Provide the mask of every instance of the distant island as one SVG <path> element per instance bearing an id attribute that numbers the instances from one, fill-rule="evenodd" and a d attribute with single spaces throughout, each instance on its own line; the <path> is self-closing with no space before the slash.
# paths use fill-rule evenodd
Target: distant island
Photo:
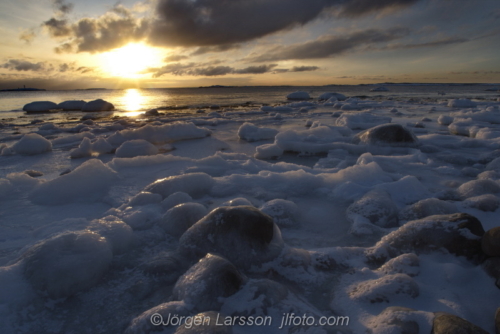
<path id="1" fill-rule="evenodd" d="M 229 86 L 217 85 L 214 85 L 210 86 L 201 86 L 197 88 L 234 88 L 234 86 Z"/>
<path id="2" fill-rule="evenodd" d="M 0 90 L 1 91 L 47 91 L 44 89 L 30 88 L 26 88 L 26 86 L 22 87 L 24 88 L 8 89 L 4 89 Z"/>

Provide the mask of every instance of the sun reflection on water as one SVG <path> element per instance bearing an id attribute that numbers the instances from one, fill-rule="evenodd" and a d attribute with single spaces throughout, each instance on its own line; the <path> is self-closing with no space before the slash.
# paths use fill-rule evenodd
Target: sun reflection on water
<path id="1" fill-rule="evenodd" d="M 138 89 L 127 89 L 123 97 L 123 103 L 124 107 L 123 107 L 127 112 L 127 116 L 136 116 L 140 115 L 143 111 L 140 111 L 143 106 L 144 101 L 144 97 Z"/>

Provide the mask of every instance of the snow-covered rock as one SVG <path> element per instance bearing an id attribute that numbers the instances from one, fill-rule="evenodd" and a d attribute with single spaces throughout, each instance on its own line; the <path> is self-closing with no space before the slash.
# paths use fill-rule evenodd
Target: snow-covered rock
<path id="1" fill-rule="evenodd" d="M 48 140 L 38 134 L 31 133 L 25 135 L 17 142 L 12 146 L 12 150 L 18 154 L 27 155 L 34 155 L 52 151 L 52 143 Z"/>
<path id="2" fill-rule="evenodd" d="M 204 205 L 197 203 L 184 203 L 175 206 L 167 211 L 158 222 L 159 226 L 163 228 L 167 233 L 175 237 L 179 237 L 194 224 L 206 215 L 208 211 Z"/>
<path id="3" fill-rule="evenodd" d="M 310 95 L 306 92 L 302 91 L 296 91 L 296 92 L 288 94 L 287 97 L 287 99 L 292 100 L 307 100 L 311 99 Z"/>
<path id="4" fill-rule="evenodd" d="M 382 303 L 386 302 L 393 303 L 402 299 L 415 298 L 419 296 L 420 292 L 418 284 L 409 276 L 405 274 L 397 273 L 399 274 L 387 275 L 377 279 L 364 281 L 357 284 L 350 288 L 349 293 L 350 298 L 354 300 L 372 303 Z"/>
<path id="5" fill-rule="evenodd" d="M 480 179 L 478 180 L 473 180 L 465 183 L 460 186 L 457 190 L 458 194 L 464 199 L 465 199 L 482 195 L 500 193 L 500 185 L 496 182 L 491 180 L 485 179 Z"/>
<path id="6" fill-rule="evenodd" d="M 256 152 L 254 156 L 257 159 L 275 159 L 283 155 L 284 151 L 284 150 L 277 145 L 275 144 L 265 144 L 257 147 L 256 148 Z"/>
<path id="7" fill-rule="evenodd" d="M 440 115 L 438 118 L 438 122 L 440 125 L 444 125 L 447 126 L 454 122 L 454 117 L 444 115 Z"/>
<path id="8" fill-rule="evenodd" d="M 61 109 L 64 111 L 81 111 L 87 102 L 82 100 L 69 100 L 60 103 L 57 105 L 57 109 Z"/>
<path id="9" fill-rule="evenodd" d="M 73 149 L 70 153 L 70 157 L 73 159 L 88 157 L 92 155 L 92 146 L 91 142 L 89 138 L 84 138 L 80 144 L 78 148 Z"/>
<path id="10" fill-rule="evenodd" d="M 100 137 L 93 144 L 92 142 L 91 148 L 92 152 L 94 152 L 100 154 L 105 154 L 112 153 L 114 150 L 113 146 L 107 142 L 108 141 L 104 138 Z"/>
<path id="11" fill-rule="evenodd" d="M 382 227 L 393 227 L 398 226 L 398 212 L 397 207 L 386 191 L 374 190 L 368 193 L 348 207 L 346 213 L 349 220 L 353 222 L 357 221 L 357 215 L 365 218 L 373 224 Z"/>
<path id="12" fill-rule="evenodd" d="M 296 226 L 299 219 L 299 209 L 297 205 L 293 202 L 288 200 L 280 199 L 274 199 L 263 204 L 260 208 L 262 212 L 272 217 L 274 222 L 280 227 L 291 227 Z"/>
<path id="13" fill-rule="evenodd" d="M 390 123 L 392 119 L 386 116 L 380 116 L 369 113 L 364 113 L 348 114 L 344 113 L 336 120 L 335 124 L 338 126 L 345 126 L 349 128 L 354 130 L 359 129 L 363 130 L 368 129 L 381 124 Z"/>
<path id="14" fill-rule="evenodd" d="M 25 111 L 28 113 L 38 113 L 49 112 L 50 110 L 54 110 L 59 109 L 57 104 L 53 102 L 49 101 L 34 101 L 23 106 L 23 111 Z"/>
<path id="15" fill-rule="evenodd" d="M 177 192 L 183 192 L 193 197 L 199 197 L 209 192 L 215 183 L 212 177 L 205 173 L 190 173 L 158 180 L 146 187 L 144 191 L 161 194 L 164 199 Z"/>
<path id="16" fill-rule="evenodd" d="M 250 142 L 262 140 L 274 139 L 274 138 L 278 132 L 278 130 L 270 128 L 260 128 L 250 123 L 246 122 L 238 129 L 238 137 L 243 140 Z"/>
<path id="17" fill-rule="evenodd" d="M 159 153 L 159 151 L 157 147 L 149 142 L 143 139 L 136 139 L 134 140 L 130 140 L 125 142 L 116 149 L 115 156 L 122 158 L 130 158 L 138 156 L 144 156 L 155 155 Z"/>
<path id="18" fill-rule="evenodd" d="M 342 101 L 346 100 L 346 96 L 344 94 L 332 92 L 328 92 L 321 94 L 318 99 L 318 100 L 323 101 L 327 101 L 333 98 L 335 98 L 335 100 Z"/>
<path id="19" fill-rule="evenodd" d="M 448 103 L 448 107 L 457 108 L 473 108 L 477 107 L 477 103 L 474 102 L 469 99 L 450 99 Z"/>
<path id="20" fill-rule="evenodd" d="M 435 198 L 429 198 L 420 201 L 402 210 L 399 214 L 400 219 L 409 221 L 411 220 L 420 219 L 424 218 L 428 216 L 437 215 L 457 213 L 458 211 L 457 207 L 452 203 Z"/>
<path id="21" fill-rule="evenodd" d="M 101 99 L 97 99 L 86 103 L 81 109 L 82 111 L 89 112 L 110 111 L 116 110 L 113 104 L 109 102 L 105 101 Z"/>
<path id="22" fill-rule="evenodd" d="M 414 147 L 419 144 L 418 140 L 411 130 L 399 124 L 388 123 L 376 126 L 360 133 L 353 138 L 353 143 L 386 146 L 403 146 Z"/>

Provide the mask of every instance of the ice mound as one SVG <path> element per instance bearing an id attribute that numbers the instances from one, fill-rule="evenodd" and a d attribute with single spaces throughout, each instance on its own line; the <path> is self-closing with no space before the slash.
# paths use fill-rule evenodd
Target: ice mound
<path id="1" fill-rule="evenodd" d="M 274 144 L 266 144 L 256 147 L 256 152 L 254 156 L 257 159 L 275 159 L 283 155 L 284 151 L 278 145 Z"/>
<path id="2" fill-rule="evenodd" d="M 464 207 L 467 207 L 476 209 L 487 212 L 493 212 L 497 210 L 500 206 L 500 198 L 494 195 L 490 194 L 487 194 L 468 198 L 465 200 L 463 202 Z"/>
<path id="3" fill-rule="evenodd" d="M 250 142 L 257 141 L 261 140 L 274 139 L 274 138 L 278 132 L 278 130 L 270 128 L 260 128 L 250 123 L 246 122 L 238 129 L 238 137 L 243 140 Z"/>
<path id="4" fill-rule="evenodd" d="M 291 93 L 287 95 L 287 99 L 292 100 L 307 100 L 311 99 L 310 95 L 306 92 L 300 91 L 296 91 L 298 92 Z"/>
<path id="5" fill-rule="evenodd" d="M 275 144 L 284 151 L 293 152 L 299 152 L 305 154 L 314 154 L 325 153 L 332 149 L 332 142 L 339 140 L 342 136 L 340 132 L 327 126 L 318 126 L 305 130 L 287 130 L 279 133 L 275 139 Z"/>
<path id="6" fill-rule="evenodd" d="M 367 327 L 371 329 L 373 334 L 409 334 L 432 333 L 432 322 L 434 318 L 433 312 L 417 311 L 409 308 L 396 306 L 390 306 L 385 309 L 378 315 L 367 322 Z"/>
<path id="7" fill-rule="evenodd" d="M 221 206 L 253 206 L 253 204 L 247 199 L 243 197 L 237 197 L 239 198 L 235 198 L 223 203 Z"/>
<path id="8" fill-rule="evenodd" d="M 364 217 L 373 224 L 382 227 L 393 227 L 398 226 L 398 211 L 397 207 L 390 197 L 387 192 L 378 190 L 372 190 L 366 194 L 361 198 L 349 206 L 346 213 L 348 218 L 351 222 L 355 222 L 358 216 Z"/>
<path id="9" fill-rule="evenodd" d="M 40 154 L 46 152 L 52 151 L 52 143 L 48 140 L 38 134 L 34 133 L 30 133 L 25 135 L 17 142 L 11 147 L 16 153 L 24 155 L 33 155 Z"/>
<path id="10" fill-rule="evenodd" d="M 190 316 L 191 312 L 183 301 L 172 301 L 154 307 L 144 312 L 132 320 L 130 324 L 126 329 L 125 334 L 148 334 L 153 332 L 157 332 L 159 328 L 166 329 L 170 327 L 169 325 L 163 326 L 153 325 L 152 318 L 155 322 L 160 319 L 166 320 L 174 314 L 180 317 Z M 158 314 L 161 318 L 157 316 Z"/>
<path id="11" fill-rule="evenodd" d="M 86 232 L 77 232 L 61 234 L 43 241 L 33 246 L 21 257 L 25 263 L 25 269 L 24 273 L 35 289 L 53 299 L 68 297 L 74 294 L 87 289 L 95 285 L 107 270 L 111 262 L 112 256 L 111 248 L 105 238 L 96 233 Z"/>
<path id="12" fill-rule="evenodd" d="M 335 123 L 338 126 L 345 126 L 349 128 L 354 130 L 359 129 L 363 130 L 371 128 L 376 125 L 379 125 L 392 122 L 392 118 L 385 116 L 380 116 L 369 113 L 364 113 L 348 114 L 344 113 L 338 118 Z"/>
<path id="13" fill-rule="evenodd" d="M 435 198 L 429 198 L 420 201 L 402 210 L 399 214 L 400 220 L 412 220 L 424 218 L 428 216 L 437 215 L 457 213 L 458 211 L 457 207 L 452 203 L 442 200 Z"/>
<path id="14" fill-rule="evenodd" d="M 214 210 L 187 230 L 182 236 L 179 242 L 179 251 L 186 256 L 198 259 L 209 253 L 219 254 L 225 257 L 239 268 L 249 268 L 253 265 L 258 265 L 272 260 L 280 254 L 284 246 L 280 230 L 270 217 L 253 207 L 247 206 L 237 206 L 235 207 L 221 207 Z"/>
<path id="15" fill-rule="evenodd" d="M 471 197 L 474 197 L 486 194 L 494 194 L 500 192 L 500 185 L 496 182 L 491 180 L 485 179 L 481 179 L 477 180 L 473 180 L 465 183 L 460 186 L 457 190 L 458 194 L 464 199 Z"/>
<path id="16" fill-rule="evenodd" d="M 186 193 L 184 192 L 176 192 L 170 195 L 161 202 L 161 207 L 162 205 L 163 209 L 168 210 L 173 207 L 180 204 L 192 201 L 192 197 Z M 160 194 L 156 194 L 154 195 L 158 195 Z"/>
<path id="17" fill-rule="evenodd" d="M 80 144 L 78 148 L 73 149 L 70 153 L 70 157 L 73 159 L 88 157 L 92 155 L 92 146 L 91 142 L 89 138 L 84 138 Z"/>
<path id="18" fill-rule="evenodd" d="M 60 103 L 57 105 L 57 109 L 61 109 L 64 111 L 77 111 L 82 110 L 85 105 L 88 102 L 81 100 L 68 100 L 70 101 L 65 101 Z"/>
<path id="19" fill-rule="evenodd" d="M 174 300 L 183 300 L 189 307 L 199 311 L 218 310 L 222 304 L 221 299 L 232 295 L 237 292 L 246 281 L 246 278 L 240 273 L 236 267 L 227 260 L 220 256 L 209 253 L 193 266 L 183 275 L 180 277 L 174 287 L 172 296 Z"/>
<path id="20" fill-rule="evenodd" d="M 175 206 L 167 211 L 158 222 L 159 226 L 160 226 L 169 234 L 176 237 L 179 237 L 194 224 L 208 213 L 208 210 L 202 204 L 196 203 L 184 203 Z"/>
<path id="21" fill-rule="evenodd" d="M 143 139 L 136 139 L 134 140 L 130 140 L 125 142 L 117 148 L 115 153 L 116 157 L 125 158 L 130 158 L 138 156 L 143 156 L 156 155 L 159 151 L 157 147 L 149 142 Z"/>
<path id="22" fill-rule="evenodd" d="M 164 199 L 177 192 L 183 192 L 195 198 L 202 196 L 210 191 L 215 182 L 211 176 L 205 173 L 190 173 L 158 180 L 146 187 L 144 191 L 160 194 Z"/>
<path id="23" fill-rule="evenodd" d="M 321 94 L 318 99 L 320 101 L 326 101 L 331 99 L 334 98 L 335 100 L 342 101 L 346 100 L 346 96 L 340 93 L 331 92 L 327 92 L 322 94 Z"/>
<path id="24" fill-rule="evenodd" d="M 33 202 L 38 204 L 53 205 L 70 203 L 76 201 L 81 201 L 90 202 L 98 200 L 103 197 L 118 178 L 116 172 L 105 165 L 100 160 L 92 159 L 85 162 L 70 173 L 44 183 L 39 185 L 33 192 L 30 197 Z"/>
<path id="25" fill-rule="evenodd" d="M 151 125 L 147 125 L 137 129 L 128 129 L 120 131 L 110 136 L 107 140 L 111 145 L 118 146 L 128 140 L 143 139 L 148 141 L 153 144 L 163 144 L 175 141 L 203 138 L 210 135 L 211 131 L 207 129 L 198 127 L 190 122 L 177 122 L 158 126 Z"/>
<path id="26" fill-rule="evenodd" d="M 408 175 L 395 182 L 390 182 L 381 184 L 376 186 L 377 189 L 384 190 L 389 193 L 393 201 L 399 204 L 412 204 L 420 200 L 427 198 L 431 195 L 429 191 L 415 176 L 410 176 Z"/>
<path id="27" fill-rule="evenodd" d="M 430 216 L 422 219 L 409 222 L 382 238 L 375 246 L 368 250 L 367 255 L 375 261 L 383 261 L 400 255 L 406 253 L 424 253 L 443 248 L 451 253 L 471 259 L 476 259 L 482 255 L 480 240 L 484 233 L 484 230 L 481 223 L 477 218 L 465 213 L 458 213 L 458 214 Z"/>
<path id="28" fill-rule="evenodd" d="M 154 204 L 159 203 L 163 200 L 162 199 L 161 195 L 148 192 L 141 192 L 131 198 L 130 199 L 128 203 L 129 206 L 140 206 L 150 204 Z"/>
<path id="29" fill-rule="evenodd" d="M 417 276 L 420 272 L 420 260 L 416 254 L 412 253 L 407 253 L 396 257 L 390 260 L 380 267 L 377 271 L 383 273 L 387 275 L 401 273 L 408 275 L 412 277 Z"/>
<path id="30" fill-rule="evenodd" d="M 440 115 L 438 118 L 438 122 L 440 125 L 444 125 L 447 126 L 454 122 L 454 117 L 444 115 Z"/>
<path id="31" fill-rule="evenodd" d="M 93 144 L 92 142 L 91 151 L 99 154 L 105 154 L 112 153 L 114 150 L 113 146 L 108 143 L 106 139 L 99 137 Z"/>
<path id="32" fill-rule="evenodd" d="M 498 157 L 493 160 L 486 165 L 486 170 L 489 171 L 500 171 L 500 157 Z"/>
<path id="33" fill-rule="evenodd" d="M 113 254 L 115 255 L 124 253 L 131 248 L 133 239 L 133 233 L 131 227 L 126 224 L 121 220 L 114 216 L 108 216 L 101 219 L 97 219 L 92 221 L 89 227 L 89 230 L 97 233 L 105 238 L 111 246 Z"/>
<path id="34" fill-rule="evenodd" d="M 351 299 L 358 301 L 368 302 L 372 303 L 393 302 L 410 298 L 415 298 L 419 296 L 420 292 L 418 284 L 409 276 L 405 274 L 397 273 L 399 274 L 387 275 L 377 279 L 364 281 L 357 284 L 350 288 L 348 292 Z"/>
<path id="35" fill-rule="evenodd" d="M 448 107 L 457 108 L 473 108 L 477 107 L 477 103 L 474 102 L 469 99 L 450 99 L 448 103 Z"/>
<path id="36" fill-rule="evenodd" d="M 353 143 L 360 144 L 376 145 L 387 146 L 403 146 L 414 147 L 419 144 L 418 140 L 410 130 L 399 124 L 384 124 L 376 126 L 360 133 L 353 138 Z"/>
<path id="37" fill-rule="evenodd" d="M 110 111 L 116 110 L 113 104 L 108 102 L 101 99 L 98 99 L 85 103 L 81 109 L 82 111 L 89 112 Z"/>
<path id="38" fill-rule="evenodd" d="M 25 111 L 28 113 L 37 113 L 48 112 L 52 110 L 58 109 L 58 105 L 56 103 L 49 101 L 36 101 L 27 104 L 23 106 L 23 111 Z"/>
<path id="39" fill-rule="evenodd" d="M 265 204 L 260 207 L 260 210 L 264 213 L 272 217 L 274 222 L 280 227 L 289 227 L 296 226 L 298 221 L 299 213 L 299 209 L 297 205 L 293 202 L 288 200 L 280 199 L 275 199 L 265 203 Z"/>

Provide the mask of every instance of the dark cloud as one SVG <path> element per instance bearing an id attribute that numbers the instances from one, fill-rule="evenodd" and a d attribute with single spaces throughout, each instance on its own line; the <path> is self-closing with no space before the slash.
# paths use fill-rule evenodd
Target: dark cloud
<path id="1" fill-rule="evenodd" d="M 48 30 L 50 37 L 66 37 L 71 35 L 72 31 L 71 27 L 66 19 L 61 19 L 61 20 L 54 18 L 52 18 L 42 23 L 44 24 L 41 25 Z"/>
<path id="2" fill-rule="evenodd" d="M 268 64 L 270 65 L 250 66 L 242 69 L 236 70 L 235 69 L 234 73 L 241 74 L 261 74 L 269 72 L 275 67 L 278 65 L 276 64 Z"/>
<path id="3" fill-rule="evenodd" d="M 294 72 L 300 72 L 311 71 L 315 71 L 319 69 L 319 67 L 315 66 L 295 66 L 289 71 Z"/>
<path id="4" fill-rule="evenodd" d="M 0 66 L 2 68 L 18 71 L 41 71 L 46 69 L 46 64 L 43 62 L 34 63 L 26 60 L 20 59 L 10 59 L 5 63 L 1 65 Z"/>
<path id="5" fill-rule="evenodd" d="M 237 44 L 223 44 L 225 45 L 207 46 L 199 47 L 197 50 L 192 53 L 191 52 L 191 56 L 195 56 L 204 54 L 208 53 L 221 52 L 225 52 L 233 49 L 237 49 L 241 47 L 241 45 Z"/>
<path id="6" fill-rule="evenodd" d="M 355 17 L 368 14 L 375 12 L 386 11 L 391 11 L 398 10 L 402 8 L 410 6 L 418 2 L 420 0 L 346 0 L 340 9 L 338 14 L 341 16 L 351 17 Z"/>
<path id="7" fill-rule="evenodd" d="M 313 59 L 330 57 L 344 53 L 348 51 L 364 45 L 370 45 L 375 43 L 386 42 L 401 38 L 408 35 L 410 31 L 406 28 L 393 28 L 388 30 L 372 29 L 358 31 L 342 36 L 338 36 L 328 35 L 322 36 L 315 40 L 303 43 L 282 47 L 276 47 L 263 54 L 254 56 L 250 56 L 247 60 L 253 62 L 275 61 L 279 60 L 298 59 Z"/>
<path id="8" fill-rule="evenodd" d="M 70 13 L 73 9 L 74 5 L 71 3 L 67 3 L 63 0 L 53 0 L 53 5 L 57 12 L 58 12 L 61 14 L 66 14 Z"/>
<path id="9" fill-rule="evenodd" d="M 382 48 L 383 49 L 412 49 L 416 48 L 435 47 L 444 46 L 454 44 L 459 44 L 464 43 L 469 41 L 469 39 L 465 38 L 451 37 L 449 38 L 445 38 L 428 42 L 420 43 L 397 44 L 393 44 Z"/>
<path id="10" fill-rule="evenodd" d="M 164 62 L 178 62 L 189 58 L 188 56 L 182 55 L 170 55 L 164 58 Z"/>
<path id="11" fill-rule="evenodd" d="M 208 66 L 210 67 L 205 67 L 192 69 L 188 71 L 187 70 L 187 75 L 202 76 L 220 76 L 229 74 L 235 72 L 234 68 L 227 66 Z"/>

